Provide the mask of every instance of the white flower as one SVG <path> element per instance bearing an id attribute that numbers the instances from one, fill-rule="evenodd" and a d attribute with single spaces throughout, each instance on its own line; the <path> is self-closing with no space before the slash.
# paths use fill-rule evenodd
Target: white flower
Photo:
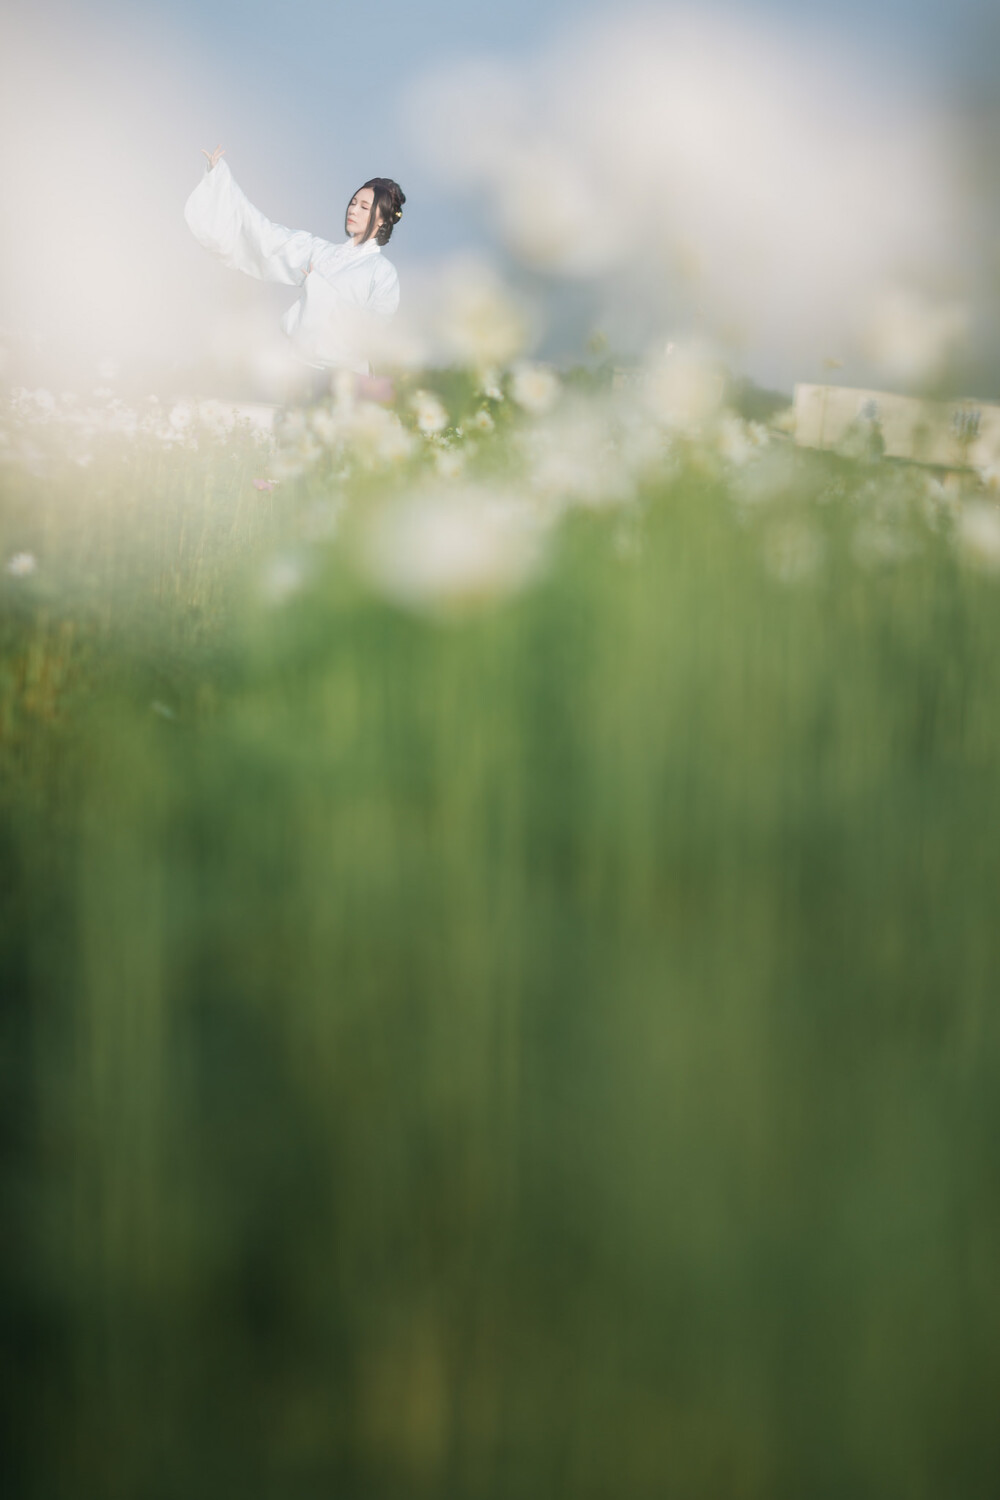
<path id="1" fill-rule="evenodd" d="M 301 476 L 307 466 L 305 461 L 296 449 L 282 449 L 274 455 L 271 465 L 271 474 L 278 481 L 291 481 Z"/>
<path id="2" fill-rule="evenodd" d="M 719 424 L 717 439 L 719 451 L 724 459 L 735 467 L 741 467 L 760 454 L 770 441 L 767 431 L 761 424 L 745 421 L 730 413 L 723 416 Z"/>
<path id="3" fill-rule="evenodd" d="M 461 475 L 465 467 L 465 456 L 461 450 L 449 449 L 442 449 L 437 452 L 435 459 L 435 468 L 438 475 L 446 479 L 454 479 Z"/>
<path id="4" fill-rule="evenodd" d="M 581 154 L 555 135 L 535 129 L 531 140 L 511 151 L 499 182 L 496 205 L 502 236 L 518 258 L 544 271 L 587 276 L 607 270 L 620 248 L 606 209 L 606 200 L 599 180 Z"/>
<path id="5" fill-rule="evenodd" d="M 274 605 L 282 604 L 302 587 L 305 576 L 305 570 L 299 558 L 285 555 L 273 558 L 265 567 L 261 581 L 262 592 L 267 602 Z"/>
<path id="6" fill-rule="evenodd" d="M 499 376 L 495 370 L 491 369 L 482 372 L 480 383 L 481 394 L 488 399 L 499 402 L 504 399 Z"/>
<path id="7" fill-rule="evenodd" d="M 194 414 L 190 404 L 179 402 L 174 405 L 169 414 L 169 423 L 174 430 L 181 433 L 186 432 L 192 425 L 194 418 Z"/>
<path id="8" fill-rule="evenodd" d="M 943 521 L 953 522 L 961 512 L 960 482 L 957 475 L 948 475 L 943 481 L 932 475 L 926 475 L 924 483 L 924 492 L 920 499 L 923 516 L 929 526 L 933 529 L 939 529 Z"/>
<path id="9" fill-rule="evenodd" d="M 310 422 L 313 430 L 318 438 L 328 447 L 334 447 L 342 437 L 346 427 L 345 417 L 353 413 L 353 405 L 331 410 L 330 406 L 317 406 L 311 413 Z"/>
<path id="10" fill-rule="evenodd" d="M 379 407 L 371 407 L 380 414 L 377 424 L 373 423 L 375 429 L 374 456 L 382 464 L 393 464 L 401 462 L 410 456 L 414 448 L 414 440 L 411 433 L 406 430 L 396 414 Z"/>
<path id="11" fill-rule="evenodd" d="M 282 442 L 291 443 L 306 437 L 307 431 L 306 415 L 300 408 L 294 408 L 284 412 L 276 428 L 276 434 Z"/>
<path id="12" fill-rule="evenodd" d="M 339 407 L 344 408 L 353 407 L 357 398 L 358 378 L 352 371 L 339 370 L 333 373 L 332 382 L 332 393 L 335 404 Z"/>
<path id="13" fill-rule="evenodd" d="M 770 573 L 782 583 L 794 584 L 806 581 L 818 571 L 823 559 L 823 540 L 817 529 L 805 520 L 785 520 L 771 527 L 765 535 L 763 546 L 764 563 Z"/>
<path id="14" fill-rule="evenodd" d="M 493 431 L 495 427 L 494 420 L 488 410 L 482 409 L 475 414 L 471 420 L 471 426 L 481 432 L 488 433 Z"/>
<path id="15" fill-rule="evenodd" d="M 312 414 L 313 429 L 331 452 L 356 460 L 366 469 L 373 470 L 401 462 L 412 454 L 415 441 L 394 412 L 376 403 L 365 401 L 354 402 L 339 401 L 332 407 L 319 407 Z"/>
<path id="16" fill-rule="evenodd" d="M 411 399 L 411 406 L 414 411 L 418 427 L 427 435 L 442 431 L 448 426 L 448 414 L 438 398 L 432 393 L 422 390 L 417 390 Z"/>
<path id="17" fill-rule="evenodd" d="M 969 564 L 983 571 L 994 573 L 1000 572 L 1000 511 L 993 505 L 986 502 L 973 502 L 964 506 L 958 521 L 957 538 L 961 554 Z"/>
<path id="18" fill-rule="evenodd" d="M 772 445 L 762 449 L 750 462 L 736 469 L 729 481 L 731 493 L 739 505 L 748 511 L 769 506 L 795 489 L 796 481 L 795 456 L 786 446 Z"/>
<path id="19" fill-rule="evenodd" d="M 522 585 L 536 568 L 540 554 L 540 539 L 517 506 L 504 504 L 503 498 L 468 488 L 462 491 L 413 493 L 382 508 L 371 520 L 363 540 L 362 563 L 371 581 L 389 600 L 414 609 L 466 607 L 501 596 Z"/>
<path id="20" fill-rule="evenodd" d="M 704 348 L 696 344 L 679 346 L 670 343 L 664 354 L 650 362 L 645 383 L 646 399 L 652 411 L 667 427 L 689 434 L 702 431 L 720 412 L 724 396 L 724 379 L 718 365 Z"/>
<path id="21" fill-rule="evenodd" d="M 894 524 L 885 518 L 874 517 L 860 522 L 855 530 L 852 540 L 852 553 L 858 563 L 866 567 L 874 567 L 902 562 L 920 550 L 920 545 L 916 538 L 898 522 Z"/>
<path id="22" fill-rule="evenodd" d="M 439 330 L 448 350 L 460 363 L 477 367 L 508 363 L 522 350 L 527 338 L 527 320 L 523 310 L 491 267 L 478 262 L 461 262 L 453 267 L 449 280 Z"/>
<path id="23" fill-rule="evenodd" d="M 514 400 L 527 411 L 536 415 L 545 414 L 554 406 L 560 391 L 560 383 L 554 371 L 545 365 L 523 362 L 512 371 L 511 394 Z"/>
<path id="24" fill-rule="evenodd" d="M 26 552 L 20 552 L 11 556 L 6 565 L 6 571 L 13 577 L 25 577 L 37 572 L 37 560 L 33 554 Z"/>
<path id="25" fill-rule="evenodd" d="M 548 422 L 533 424 L 522 432 L 520 445 L 527 461 L 528 481 L 535 492 L 550 501 L 576 501 L 595 508 L 618 504 L 633 497 L 635 488 L 633 474 L 615 442 L 605 411 L 597 402 L 580 402 L 564 408 Z"/>
<path id="26" fill-rule="evenodd" d="M 626 471 L 637 476 L 664 472 L 675 460 L 674 446 L 671 437 L 636 404 L 619 398 L 615 411 L 618 446 Z"/>
<path id="27" fill-rule="evenodd" d="M 1000 491 L 1000 462 L 993 463 L 980 468 L 978 474 L 983 487 L 994 494 Z"/>

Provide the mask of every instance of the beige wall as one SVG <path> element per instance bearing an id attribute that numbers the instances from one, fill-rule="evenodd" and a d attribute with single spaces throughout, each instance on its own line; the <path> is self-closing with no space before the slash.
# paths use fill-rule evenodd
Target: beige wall
<path id="1" fill-rule="evenodd" d="M 879 424 L 886 456 L 949 468 L 984 468 L 1000 462 L 1000 406 L 975 401 L 937 402 L 876 391 L 830 386 L 799 384 L 795 390 L 795 439 L 800 446 L 833 449 L 850 442 L 851 435 L 873 419 Z"/>

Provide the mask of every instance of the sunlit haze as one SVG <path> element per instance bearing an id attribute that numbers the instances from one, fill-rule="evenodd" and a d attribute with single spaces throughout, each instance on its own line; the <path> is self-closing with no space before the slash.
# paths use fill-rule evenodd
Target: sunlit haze
<path id="1" fill-rule="evenodd" d="M 338 240 L 349 194 L 373 173 L 396 176 L 407 192 L 407 213 L 390 251 L 404 294 L 390 358 L 415 362 L 467 356 L 448 308 L 472 295 L 480 311 L 498 300 L 497 327 L 518 326 L 521 347 L 560 362 L 578 357 L 596 332 L 623 359 L 679 334 L 707 340 L 734 368 L 783 388 L 828 368 L 902 387 L 994 380 L 987 352 L 995 326 L 1000 250 L 989 144 L 996 131 L 996 102 L 976 61 L 990 32 L 982 6 L 791 7 L 771 2 L 718 8 L 518 5 L 482 15 L 440 3 L 414 11 L 293 4 L 283 9 L 191 0 L 176 6 L 10 6 L 3 24 L 1 177 L 8 216 L 0 304 L 9 364 L 28 361 L 50 380 L 87 381 L 100 366 L 153 381 L 263 382 L 283 356 L 278 319 L 295 294 L 224 271 L 186 233 L 181 207 L 204 167 L 198 148 L 224 143 L 233 172 L 254 203 L 274 220 Z"/>

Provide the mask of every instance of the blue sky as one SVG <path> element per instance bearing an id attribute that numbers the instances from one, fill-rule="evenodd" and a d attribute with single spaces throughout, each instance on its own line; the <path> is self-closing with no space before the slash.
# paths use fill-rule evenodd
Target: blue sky
<path id="1" fill-rule="evenodd" d="M 37 228 L 37 243 L 15 235 L 0 246 L 0 324 L 28 319 L 46 277 L 53 286 L 80 246 L 91 258 L 49 321 L 76 317 L 93 289 L 94 315 L 87 348 L 99 340 L 101 303 L 122 287 L 118 317 L 127 320 L 149 283 L 167 288 L 178 305 L 187 286 L 199 319 L 211 299 L 245 301 L 252 293 L 224 279 L 186 233 L 179 209 L 202 169 L 198 147 L 225 143 L 233 170 L 253 200 L 275 220 L 335 238 L 342 233 L 343 205 L 358 183 L 375 174 L 397 177 L 409 197 L 404 222 L 391 247 L 405 287 L 410 272 L 458 247 L 491 245 L 488 218 L 433 175 L 409 134 L 403 102 L 422 76 L 463 59 L 532 59 L 599 18 L 620 14 L 621 6 L 570 0 L 511 0 L 488 5 L 422 0 L 421 4 L 238 0 L 8 0 L 0 24 L 0 178 L 15 215 Z M 933 106 L 997 103 L 993 73 L 1000 31 L 988 0 L 736 0 L 721 9 L 809 41 L 814 56 L 832 44 L 872 63 L 893 86 L 901 84 Z M 251 295 L 276 309 L 284 294 L 259 287 Z M 579 297 L 578 288 L 563 297 L 572 322 Z M 844 121 L 849 124 L 855 101 L 843 98 Z M 116 224 L 117 249 L 108 236 L 110 219 Z M 669 6 L 635 7 L 654 14 Z"/>
<path id="2" fill-rule="evenodd" d="M 516 0 L 472 5 L 451 0 L 383 0 L 378 5 L 310 0 L 182 0 L 90 0 L 52 8 L 112 28 L 120 45 L 132 42 L 138 53 L 162 49 L 185 82 L 186 99 L 177 98 L 176 123 L 189 122 L 189 139 L 177 138 L 178 154 L 222 140 L 249 186 L 280 193 L 282 202 L 271 207 L 276 217 L 325 214 L 328 191 L 335 206 L 358 182 L 375 173 L 396 176 L 409 194 L 408 246 L 417 256 L 435 252 L 442 237 L 462 236 L 465 220 L 424 177 L 401 128 L 399 108 L 404 93 L 421 70 L 467 56 L 517 57 L 528 54 L 550 39 L 620 7 L 577 0 Z M 736 0 L 729 8 L 740 16 L 756 16 L 845 41 L 862 53 L 878 49 L 894 69 L 920 77 L 933 91 L 959 91 L 971 73 L 989 78 L 996 52 L 983 39 L 997 34 L 988 0 Z M 46 9 L 46 0 L 32 0 L 35 14 Z"/>

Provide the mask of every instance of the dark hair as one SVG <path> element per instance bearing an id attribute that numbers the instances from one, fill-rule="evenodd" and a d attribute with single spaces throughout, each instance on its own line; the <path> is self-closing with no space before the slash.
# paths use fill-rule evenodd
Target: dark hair
<path id="1" fill-rule="evenodd" d="M 371 237 L 378 216 L 381 211 L 382 222 L 374 232 L 378 245 L 384 245 L 388 242 L 395 224 L 402 215 L 402 207 L 406 200 L 405 196 L 397 183 L 390 179 L 376 178 L 364 182 L 351 199 L 367 188 L 373 189 L 373 199 L 368 226 L 361 242 L 362 244 Z"/>

